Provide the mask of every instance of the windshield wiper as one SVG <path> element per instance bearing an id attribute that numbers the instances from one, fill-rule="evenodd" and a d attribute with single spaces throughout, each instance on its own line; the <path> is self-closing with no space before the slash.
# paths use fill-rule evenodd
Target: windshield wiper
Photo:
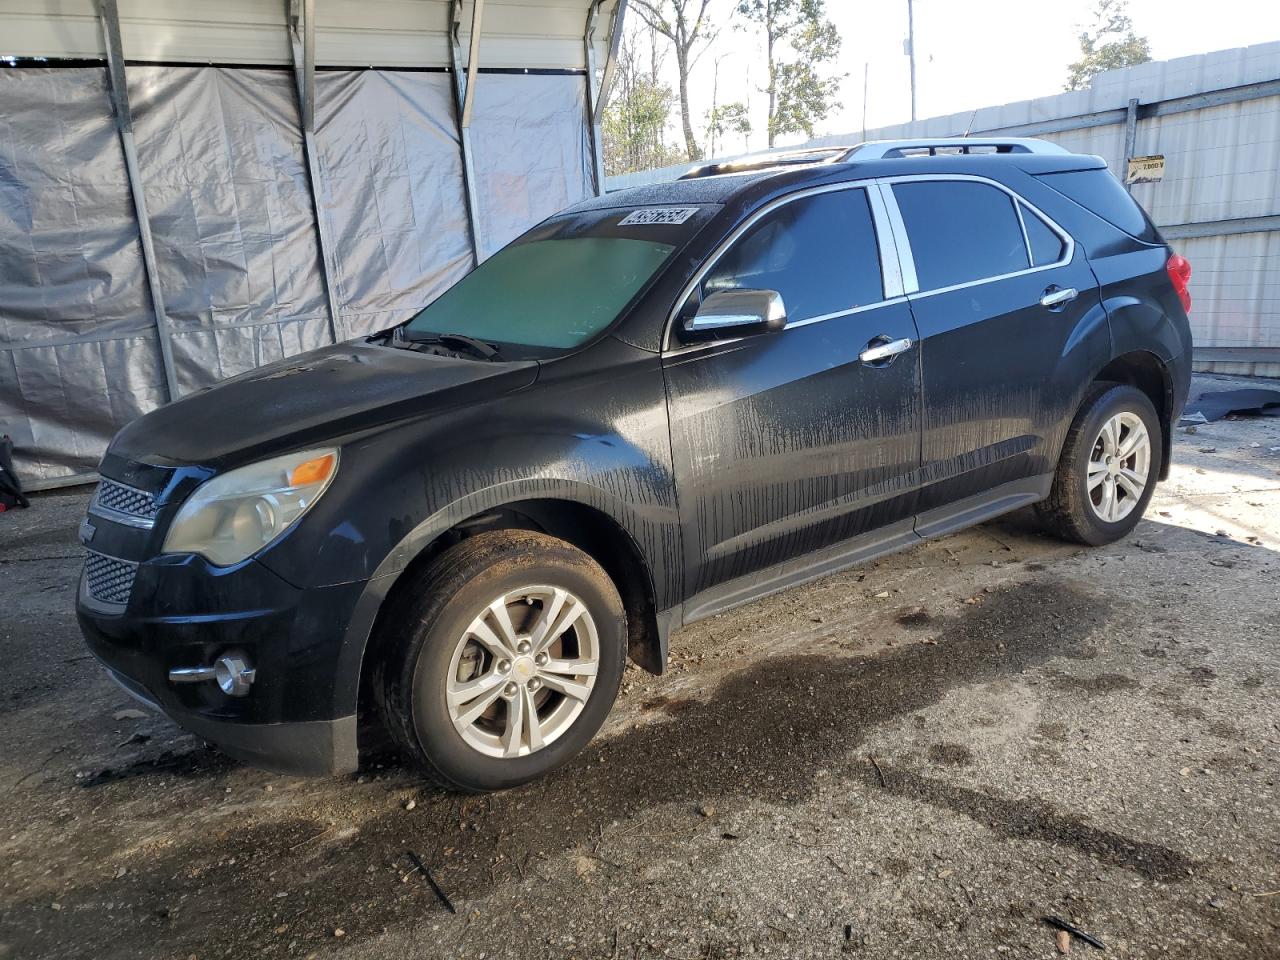
<path id="1" fill-rule="evenodd" d="M 468 352 L 486 361 L 494 361 L 500 359 L 500 351 L 493 345 L 479 339 L 463 334 L 447 332 L 425 336 L 407 336 L 403 327 L 396 329 L 392 344 L 413 349 L 416 345 L 439 346 L 455 354 L 464 351 Z"/>

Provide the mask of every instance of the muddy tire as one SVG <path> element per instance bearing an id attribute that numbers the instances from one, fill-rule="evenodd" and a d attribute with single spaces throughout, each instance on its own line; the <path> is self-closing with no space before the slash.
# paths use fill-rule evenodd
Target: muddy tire
<path id="1" fill-rule="evenodd" d="M 536 532 L 516 530 L 484 533 L 468 538 L 435 558 L 414 582 L 398 592 L 383 620 L 372 686 L 386 727 L 397 744 L 439 784 L 458 791 L 477 792 L 505 789 L 543 776 L 573 758 L 597 732 L 615 701 L 625 663 L 627 633 L 624 606 L 612 581 L 591 557 L 562 540 Z"/>
<path id="2" fill-rule="evenodd" d="M 1112 383 L 1096 383 L 1086 396 L 1068 432 L 1049 497 L 1035 506 L 1041 522 L 1048 531 L 1066 540 L 1097 546 L 1111 543 L 1127 535 L 1140 520 L 1152 496 L 1162 467 L 1162 432 L 1159 418 L 1148 396 L 1132 386 Z"/>

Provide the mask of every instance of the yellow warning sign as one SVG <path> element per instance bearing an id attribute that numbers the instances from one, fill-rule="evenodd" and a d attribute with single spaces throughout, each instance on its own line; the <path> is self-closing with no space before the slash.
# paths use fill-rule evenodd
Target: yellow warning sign
<path id="1" fill-rule="evenodd" d="M 1129 159 L 1126 182 L 1130 184 L 1159 182 L 1163 179 L 1165 160 L 1164 155 L 1154 155 L 1152 156 L 1137 157 Z"/>

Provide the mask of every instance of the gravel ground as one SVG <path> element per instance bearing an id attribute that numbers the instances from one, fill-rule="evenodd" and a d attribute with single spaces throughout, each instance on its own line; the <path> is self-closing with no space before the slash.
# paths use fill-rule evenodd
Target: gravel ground
<path id="1" fill-rule="evenodd" d="M 372 760 L 359 777 L 312 781 L 272 776 L 233 764 L 161 718 L 139 714 L 83 649 L 71 607 L 81 556 L 74 534 L 88 498 L 84 490 L 36 496 L 32 510 L 0 516 L 0 803 L 0 958 L 611 957 L 635 958 L 1056 956 L 1049 914 L 1071 920 L 1123 957 L 1280 957 L 1280 707 L 1280 419 L 1227 421 L 1176 431 L 1174 470 L 1133 537 L 1112 547 L 1087 551 L 1043 537 L 1023 512 L 701 623 L 674 637 L 672 670 L 659 679 L 629 668 L 622 697 L 604 732 L 580 759 L 548 780 L 496 796 L 464 798 L 427 789 L 394 757 Z M 457 911 L 450 913 L 409 854 L 418 857 Z M 1193 391 L 1233 386 L 1224 378 L 1199 377 Z"/>

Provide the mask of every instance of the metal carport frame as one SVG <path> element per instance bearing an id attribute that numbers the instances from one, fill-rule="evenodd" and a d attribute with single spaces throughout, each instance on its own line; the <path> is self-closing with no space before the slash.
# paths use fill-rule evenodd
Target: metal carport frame
<path id="1" fill-rule="evenodd" d="M 0 0 L 11 67 L 0 73 L 0 118 L 20 150 L 14 169 L 43 177 L 10 196 L 19 206 L 0 219 L 0 258 L 19 267 L 0 279 L 0 430 L 16 438 L 19 469 L 32 489 L 89 479 L 107 439 L 126 420 L 226 375 L 395 322 L 535 221 L 603 188 L 601 123 L 626 9 L 626 0 L 416 0 L 288 0 L 221 7 L 190 0 Z"/>

